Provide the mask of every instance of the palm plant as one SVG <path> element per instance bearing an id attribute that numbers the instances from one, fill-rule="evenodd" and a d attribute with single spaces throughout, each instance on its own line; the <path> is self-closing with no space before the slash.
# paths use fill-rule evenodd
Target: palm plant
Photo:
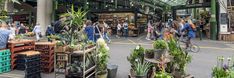
<path id="1" fill-rule="evenodd" d="M 78 39 L 82 34 L 83 24 L 84 20 L 83 20 L 87 13 L 87 11 L 82 11 L 82 8 L 79 8 L 76 12 L 75 10 L 73 5 L 71 6 L 71 10 L 61 16 L 64 16 L 68 18 L 64 21 L 64 25 L 66 29 L 66 31 L 64 31 L 65 37 L 66 38 L 68 38 L 66 42 L 67 42 L 67 45 L 68 43 L 70 47 L 75 47 L 76 44 L 77 46 Z"/>

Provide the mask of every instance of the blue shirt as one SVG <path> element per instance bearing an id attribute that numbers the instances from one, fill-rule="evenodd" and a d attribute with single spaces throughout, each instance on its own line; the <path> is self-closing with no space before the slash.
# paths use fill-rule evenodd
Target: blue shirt
<path id="1" fill-rule="evenodd" d="M 85 28 L 85 32 L 88 38 L 88 40 L 94 41 L 94 27 L 92 26 L 86 26 Z"/>
<path id="2" fill-rule="evenodd" d="M 195 38 L 196 36 L 195 32 L 192 28 L 189 23 L 186 23 L 183 28 L 182 31 L 188 30 L 188 37 L 191 38 Z"/>
<path id="3" fill-rule="evenodd" d="M 0 49 L 6 48 L 7 43 L 9 38 L 9 36 L 11 32 L 12 31 L 8 30 L 0 29 Z"/>

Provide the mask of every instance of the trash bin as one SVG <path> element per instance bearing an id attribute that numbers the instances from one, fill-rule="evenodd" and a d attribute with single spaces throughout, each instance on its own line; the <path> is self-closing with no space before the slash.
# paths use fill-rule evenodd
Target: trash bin
<path id="1" fill-rule="evenodd" d="M 108 64 L 107 66 L 108 74 L 107 78 L 115 78 L 117 73 L 118 66 L 116 65 Z"/>

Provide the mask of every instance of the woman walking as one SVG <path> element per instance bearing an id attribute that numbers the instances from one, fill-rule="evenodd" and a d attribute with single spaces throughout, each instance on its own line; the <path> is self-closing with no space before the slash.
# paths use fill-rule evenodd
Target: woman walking
<path id="1" fill-rule="evenodd" d="M 152 34 L 153 28 L 153 27 L 150 22 L 149 20 L 148 24 L 147 33 L 148 31 L 147 35 L 146 40 L 152 40 L 150 38 Z"/>

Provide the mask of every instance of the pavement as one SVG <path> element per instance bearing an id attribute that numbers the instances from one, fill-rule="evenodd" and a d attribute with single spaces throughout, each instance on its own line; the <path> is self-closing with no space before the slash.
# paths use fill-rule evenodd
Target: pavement
<path id="1" fill-rule="evenodd" d="M 234 56 L 234 42 L 213 41 L 211 40 L 203 40 L 201 41 L 197 39 L 196 39 L 192 42 L 200 46 L 201 49 L 200 52 L 196 53 L 190 53 L 192 56 L 192 62 L 188 64 L 187 71 L 190 74 L 194 75 L 195 78 L 211 78 L 211 75 L 212 69 L 216 64 L 216 58 L 219 56 L 230 57 Z M 118 65 L 117 77 L 115 78 L 128 78 L 129 71 L 130 67 L 130 63 L 127 61 L 127 57 L 135 47 L 135 46 L 140 44 L 146 48 L 152 48 L 152 41 L 145 40 L 145 35 L 138 37 L 130 37 L 126 39 L 124 38 L 119 38 L 111 37 L 112 41 L 112 43 L 107 45 L 110 47 L 110 58 L 109 63 Z M 0 74 L 0 78 L 22 78 L 22 74 L 25 72 L 15 70 L 8 73 L 2 74 Z M 50 74 L 42 74 L 42 78 L 54 78 L 54 74 L 52 73 Z M 9 77 L 6 76 L 9 75 Z"/>

